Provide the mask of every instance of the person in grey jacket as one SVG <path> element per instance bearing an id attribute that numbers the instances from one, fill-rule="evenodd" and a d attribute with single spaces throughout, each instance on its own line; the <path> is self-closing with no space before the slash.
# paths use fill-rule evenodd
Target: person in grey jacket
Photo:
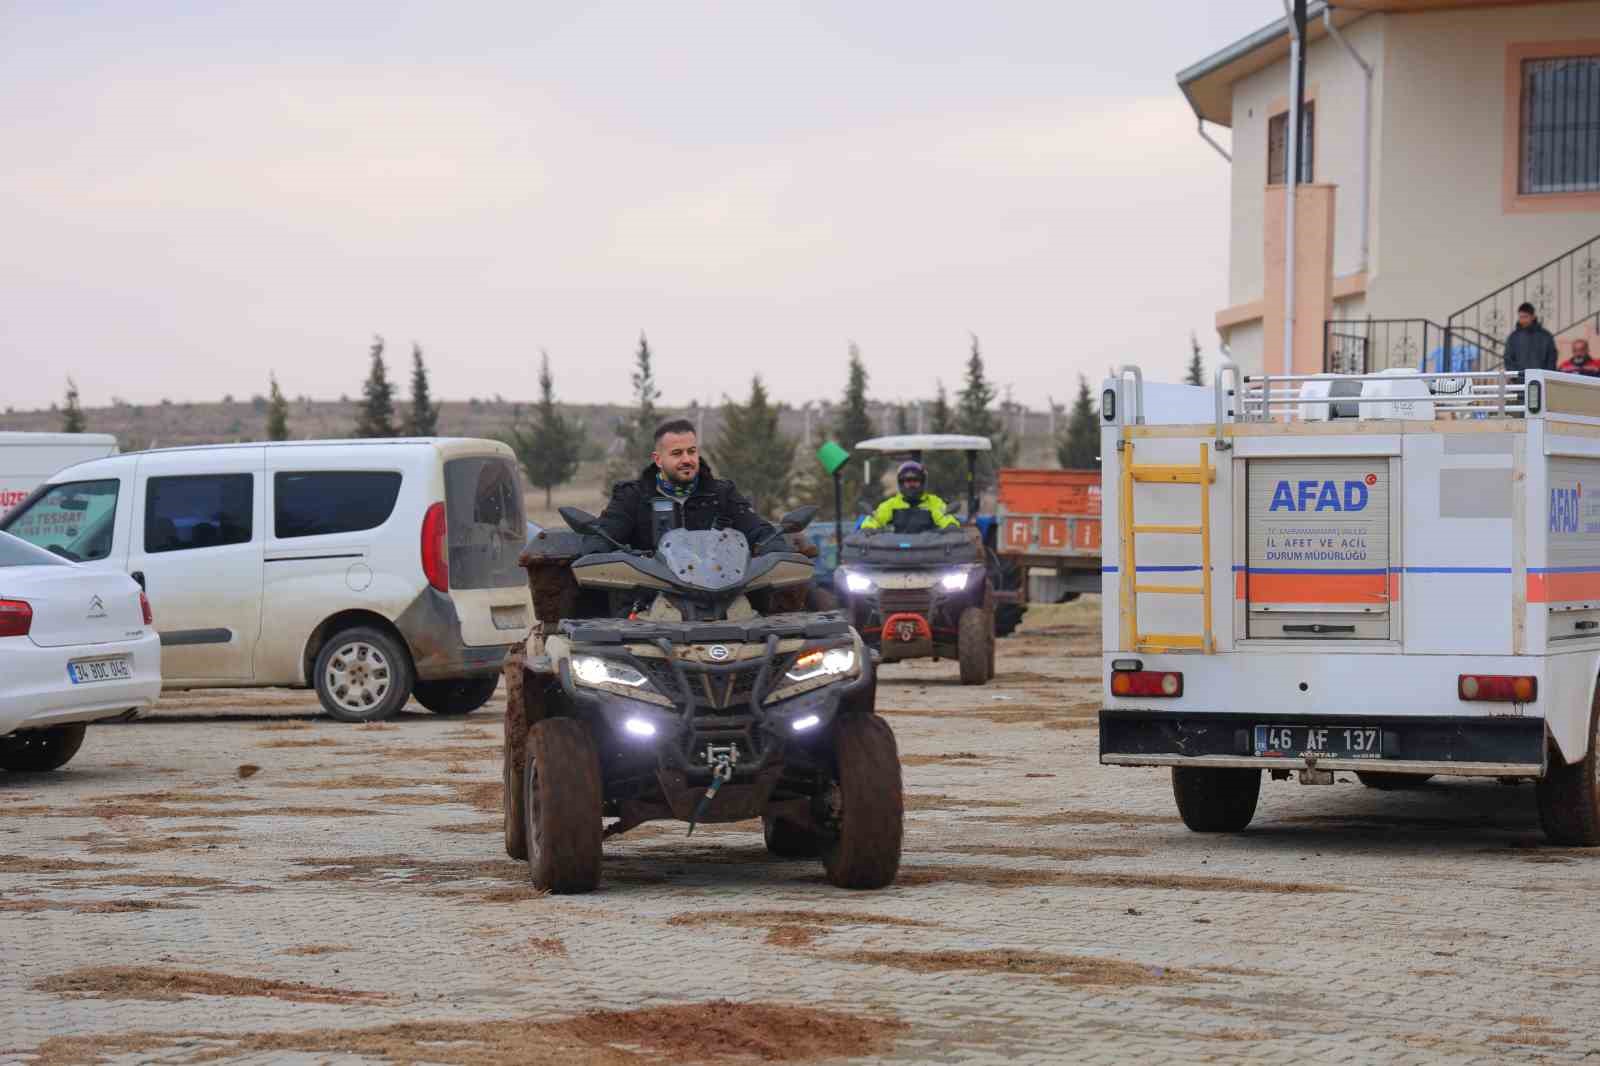
<path id="1" fill-rule="evenodd" d="M 1531 369 L 1556 371 L 1559 363 L 1558 351 L 1552 334 L 1544 328 L 1537 318 L 1533 304 L 1524 302 L 1518 309 L 1518 324 L 1508 337 L 1505 345 L 1504 366 L 1506 370 L 1519 372 Z"/>

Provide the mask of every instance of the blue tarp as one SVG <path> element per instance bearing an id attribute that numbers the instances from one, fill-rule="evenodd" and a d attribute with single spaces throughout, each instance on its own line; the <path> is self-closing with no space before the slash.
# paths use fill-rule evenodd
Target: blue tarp
<path id="1" fill-rule="evenodd" d="M 1420 369 L 1421 373 L 1460 373 L 1473 372 L 1482 368 L 1482 351 L 1478 346 L 1468 343 L 1453 345 L 1449 360 L 1444 359 L 1444 346 L 1440 345 L 1424 357 Z"/>

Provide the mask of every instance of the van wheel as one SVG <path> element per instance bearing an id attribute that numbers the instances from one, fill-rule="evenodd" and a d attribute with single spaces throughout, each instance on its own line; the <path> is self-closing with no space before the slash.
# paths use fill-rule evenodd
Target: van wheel
<path id="1" fill-rule="evenodd" d="M 1357 771 L 1356 776 L 1362 785 L 1372 789 L 1384 791 L 1393 791 L 1417 788 L 1431 780 L 1433 774 L 1413 773 L 1382 773 Z"/>
<path id="2" fill-rule="evenodd" d="M 968 607 L 961 612 L 958 625 L 958 655 L 960 667 L 960 679 L 963 685 L 983 685 L 992 678 L 994 658 L 994 618 L 990 612 L 978 607 Z"/>
<path id="3" fill-rule="evenodd" d="M 821 841 L 817 834 L 785 819 L 766 816 L 763 820 L 764 839 L 768 852 L 775 857 L 785 859 L 797 859 L 816 858 L 821 854 Z"/>
<path id="4" fill-rule="evenodd" d="M 822 857 L 828 881 L 837 888 L 876 889 L 892 884 L 897 874 L 902 850 L 904 805 L 900 764 L 894 734 L 887 721 L 875 714 L 851 713 L 836 720 L 836 764 L 837 834 L 822 838 Z"/>
<path id="5" fill-rule="evenodd" d="M 1172 785 L 1180 816 L 1187 827 L 1194 832 L 1235 832 L 1243 830 L 1252 820 L 1258 801 L 1262 772 L 1251 769 L 1174 767 L 1172 771 Z"/>
<path id="6" fill-rule="evenodd" d="M 483 706 L 495 694 L 500 680 L 498 674 L 490 676 L 415 682 L 412 694 L 425 708 L 436 714 L 448 716 L 465 715 Z"/>
<path id="7" fill-rule="evenodd" d="M 384 720 L 396 714 L 410 696 L 413 681 L 412 666 L 406 650 L 395 638 L 376 628 L 358 627 L 337 632 L 323 647 L 314 666 L 314 682 L 321 703 L 331 717 L 343 722 L 368 722 Z"/>
<path id="8" fill-rule="evenodd" d="M 0 769 L 25 772 L 44 772 L 59 769 L 72 759 L 81 747 L 86 735 L 86 724 L 75 723 L 40 729 L 22 731 L 0 739 Z"/>
<path id="9" fill-rule="evenodd" d="M 531 878 L 535 887 L 557 894 L 587 893 L 596 889 L 600 878 L 603 798 L 598 757 L 587 725 L 572 718 L 551 718 L 535 723 L 529 732 L 523 778 L 526 847 Z"/>
<path id="10" fill-rule="evenodd" d="M 1600 686 L 1597 686 L 1589 723 L 1588 749 L 1584 758 L 1574 764 L 1556 765 L 1553 757 L 1544 778 L 1537 781 L 1537 799 L 1541 825 L 1551 844 L 1588 847 L 1600 845 L 1600 758 L 1597 754 L 1597 743 L 1600 739 Z"/>

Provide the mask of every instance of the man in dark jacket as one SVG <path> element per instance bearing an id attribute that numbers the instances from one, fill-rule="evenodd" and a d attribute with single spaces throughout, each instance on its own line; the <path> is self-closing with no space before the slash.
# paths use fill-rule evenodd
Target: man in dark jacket
<path id="1" fill-rule="evenodd" d="M 754 551 L 788 550 L 787 543 L 772 525 L 762 518 L 731 481 L 716 478 L 700 455 L 696 430 L 692 422 L 682 419 L 665 422 L 656 431 L 652 463 L 636 480 L 617 483 L 597 525 L 616 542 L 642 550 L 655 549 L 653 513 L 657 500 L 671 503 L 675 527 L 697 530 L 729 527 L 745 535 Z"/>
<path id="2" fill-rule="evenodd" d="M 1559 361 L 1558 351 L 1553 336 L 1539 323 L 1533 304 L 1524 302 L 1518 309 L 1518 325 L 1507 338 L 1505 347 L 1504 366 L 1506 370 L 1520 372 L 1526 370 L 1557 370 Z"/>

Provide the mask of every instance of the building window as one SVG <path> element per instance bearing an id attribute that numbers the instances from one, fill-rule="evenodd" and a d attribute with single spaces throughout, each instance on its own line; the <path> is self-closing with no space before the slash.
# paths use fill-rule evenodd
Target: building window
<path id="1" fill-rule="evenodd" d="M 1268 184 L 1286 184 L 1288 162 L 1287 158 L 1289 115 L 1288 111 L 1269 117 L 1268 134 Z M 1315 102 L 1307 102 L 1304 107 L 1301 134 L 1300 183 L 1313 182 L 1315 151 Z"/>
<path id="2" fill-rule="evenodd" d="M 1520 155 L 1520 192 L 1524 194 L 1547 194 L 1600 191 L 1600 55 L 1531 59 L 1522 62 L 1522 87 Z"/>

